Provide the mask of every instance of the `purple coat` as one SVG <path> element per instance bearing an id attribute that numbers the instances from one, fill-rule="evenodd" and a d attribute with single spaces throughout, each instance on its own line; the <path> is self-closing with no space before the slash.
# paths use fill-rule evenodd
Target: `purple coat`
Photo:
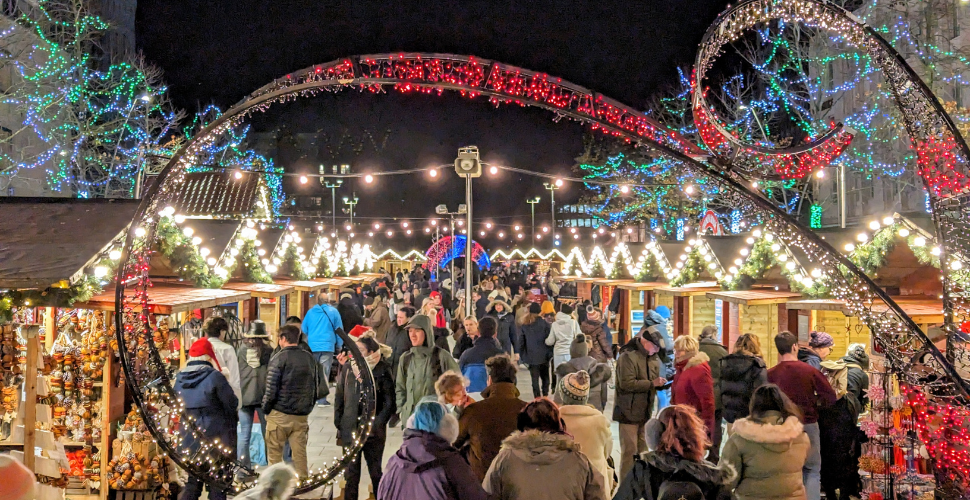
<path id="1" fill-rule="evenodd" d="M 381 479 L 377 495 L 377 500 L 486 500 L 487 496 L 480 482 L 466 461 L 460 456 L 459 452 L 444 439 L 436 434 L 410 429 L 405 431 L 403 445 L 389 460 Z"/>

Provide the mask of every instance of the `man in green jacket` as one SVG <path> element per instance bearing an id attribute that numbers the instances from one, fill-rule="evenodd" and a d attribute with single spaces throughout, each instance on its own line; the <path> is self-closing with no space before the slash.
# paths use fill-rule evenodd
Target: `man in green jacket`
<path id="1" fill-rule="evenodd" d="M 644 328 L 639 334 L 621 348 L 619 357 L 616 362 L 616 394 L 612 420 L 618 422 L 621 453 L 620 472 L 621 482 L 633 466 L 635 456 L 647 451 L 644 429 L 645 424 L 650 418 L 657 389 L 667 384 L 667 380 L 660 376 L 661 362 L 658 356 L 660 340 L 655 337 L 659 334 Z"/>
<path id="2" fill-rule="evenodd" d="M 727 350 L 716 340 L 717 326 L 709 325 L 703 328 L 699 340 L 699 350 L 704 353 L 710 358 L 709 362 L 714 386 L 715 406 L 714 422 L 715 427 L 712 431 L 712 440 L 713 444 L 706 459 L 716 464 L 719 460 L 719 454 L 722 438 L 722 403 L 720 387 L 721 368 L 720 363 L 721 359 L 728 355 Z"/>
<path id="3" fill-rule="evenodd" d="M 400 419 L 405 426 L 415 407 L 423 397 L 436 395 L 434 385 L 442 373 L 450 370 L 459 371 L 458 365 L 449 352 L 434 345 L 434 338 L 431 318 L 424 315 L 414 315 L 406 326 L 413 347 L 400 358 L 396 383 L 396 401 Z"/>

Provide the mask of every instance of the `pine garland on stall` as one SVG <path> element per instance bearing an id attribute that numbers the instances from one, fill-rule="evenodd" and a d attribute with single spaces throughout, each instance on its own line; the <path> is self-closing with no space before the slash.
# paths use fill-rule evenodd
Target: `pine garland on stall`
<path id="1" fill-rule="evenodd" d="M 281 265 L 280 274 L 284 275 L 288 275 L 297 280 L 308 280 L 313 277 L 305 272 L 297 249 L 297 245 L 292 244 L 287 247 L 285 252 L 283 261 Z"/>
<path id="2" fill-rule="evenodd" d="M 601 258 L 594 258 L 590 271 L 590 277 L 599 278 L 605 278 L 606 275 L 604 265 Z"/>
<path id="3" fill-rule="evenodd" d="M 268 284 L 273 282 L 272 277 L 266 272 L 261 263 L 259 258 L 258 251 L 253 241 L 245 241 L 240 252 L 239 259 L 242 263 L 242 276 L 244 281 L 254 283 L 264 283 Z"/>
<path id="4" fill-rule="evenodd" d="M 669 282 L 674 287 L 678 287 L 696 281 L 703 269 L 703 261 L 696 246 L 688 255 L 683 267 L 675 278 Z"/>
<path id="5" fill-rule="evenodd" d="M 336 271 L 334 272 L 334 276 L 341 277 L 345 277 L 349 275 L 346 263 L 346 259 L 339 259 Z"/>
<path id="6" fill-rule="evenodd" d="M 635 279 L 639 283 L 656 281 L 662 274 L 661 270 L 657 262 L 656 258 L 651 252 L 647 252 L 647 256 L 642 263 L 641 267 Z"/>
<path id="7" fill-rule="evenodd" d="M 625 256 L 623 252 L 618 252 L 616 258 L 613 263 L 613 267 L 608 278 L 611 279 L 627 279 L 631 278 Z"/>
<path id="8" fill-rule="evenodd" d="M 572 276 L 575 276 L 578 269 L 581 274 L 582 270 L 577 254 L 574 252 L 570 254 L 569 259 L 566 264 L 565 270 L 565 274 Z"/>

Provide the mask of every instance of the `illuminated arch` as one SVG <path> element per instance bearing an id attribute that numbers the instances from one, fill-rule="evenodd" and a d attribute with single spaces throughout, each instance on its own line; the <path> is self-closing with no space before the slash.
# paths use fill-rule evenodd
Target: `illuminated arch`
<path id="1" fill-rule="evenodd" d="M 763 197 L 724 172 L 725 167 L 700 161 L 706 157 L 701 149 L 637 111 L 584 88 L 544 74 L 473 57 L 423 54 L 389 54 L 351 57 L 316 66 L 280 78 L 233 106 L 174 154 L 140 204 L 126 239 L 116 286 L 116 327 L 126 379 L 151 433 L 167 455 L 194 476 L 216 484 L 230 484 L 236 472 L 249 472 L 218 448 L 210 448 L 187 458 L 179 440 L 169 431 L 170 417 L 180 416 L 171 381 L 151 340 L 151 327 L 141 309 L 147 307 L 148 265 L 159 216 L 206 144 L 257 111 L 263 111 L 275 103 L 313 95 L 323 91 L 357 90 L 384 93 L 387 89 L 428 94 L 456 91 L 472 99 L 483 95 L 494 105 L 506 103 L 552 110 L 557 120 L 564 117 L 590 124 L 592 128 L 649 148 L 675 161 L 691 175 L 707 177 L 720 191 L 718 195 L 751 219 L 764 221 L 764 228 L 789 245 L 798 245 L 809 259 L 826 272 L 821 277 L 832 291 L 852 299 L 848 309 L 881 336 L 894 341 L 884 343 L 895 368 L 904 370 L 903 359 L 917 351 L 930 355 L 925 369 L 950 383 L 956 374 L 915 323 L 887 295 L 843 255 Z M 339 461 L 299 485 L 299 493 L 333 481 L 364 442 L 356 440 Z M 358 435 L 368 434 L 374 411 L 373 380 L 369 370 L 360 369 L 364 407 Z M 145 393 L 154 391 L 172 411 L 164 414 L 146 403 Z M 348 342 L 356 367 L 366 366 L 354 343 Z M 962 385 L 948 384 L 947 388 L 965 395 Z M 812 278 L 803 276 L 807 288 L 811 288 Z"/>
<path id="2" fill-rule="evenodd" d="M 465 249 L 467 240 L 466 236 L 460 235 L 454 237 L 450 236 L 441 238 L 427 250 L 426 254 L 427 262 L 422 266 L 431 271 L 433 277 L 437 275 L 438 270 L 443 268 L 454 259 L 465 255 Z M 472 239 L 472 261 L 481 269 L 490 269 L 490 259 L 487 253 L 481 245 Z"/>

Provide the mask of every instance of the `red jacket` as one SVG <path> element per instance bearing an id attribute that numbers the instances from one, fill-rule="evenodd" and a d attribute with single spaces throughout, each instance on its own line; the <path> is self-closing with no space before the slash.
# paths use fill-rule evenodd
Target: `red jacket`
<path id="1" fill-rule="evenodd" d="M 676 363 L 676 370 L 671 389 L 673 404 L 682 404 L 695 408 L 707 427 L 707 435 L 710 440 L 715 423 L 714 421 L 715 405 L 713 380 L 708 356 L 702 352 L 698 352 L 693 357 Z"/>

